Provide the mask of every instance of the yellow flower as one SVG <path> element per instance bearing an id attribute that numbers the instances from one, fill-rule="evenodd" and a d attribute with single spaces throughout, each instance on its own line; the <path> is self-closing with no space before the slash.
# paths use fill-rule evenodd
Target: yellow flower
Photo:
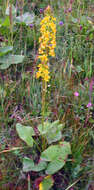
<path id="1" fill-rule="evenodd" d="M 47 55 L 41 55 L 37 57 L 42 61 L 40 62 L 47 62 L 48 60 Z"/>
<path id="2" fill-rule="evenodd" d="M 49 53 L 50 56 L 54 57 L 55 55 L 55 53 L 52 49 Z"/>
<path id="3" fill-rule="evenodd" d="M 39 190 L 43 190 L 43 187 L 41 182 L 39 185 Z"/>
<path id="4" fill-rule="evenodd" d="M 55 55 L 54 49 L 56 46 L 56 23 L 55 25 L 56 18 L 53 17 L 51 8 L 50 7 L 49 5 L 45 10 L 44 13 L 44 17 L 42 21 L 40 23 L 41 26 L 40 31 L 41 35 L 39 39 L 40 46 L 39 49 L 38 53 L 39 53 L 38 59 L 40 59 L 40 63 L 38 67 L 39 69 L 37 73 L 36 74 L 36 78 L 37 78 L 41 77 L 44 81 L 48 82 L 50 78 L 49 72 L 48 61 L 48 57 L 50 56 L 54 57 Z"/>
<path id="5" fill-rule="evenodd" d="M 38 79 L 41 75 L 42 74 L 38 71 L 36 74 L 36 78 Z"/>

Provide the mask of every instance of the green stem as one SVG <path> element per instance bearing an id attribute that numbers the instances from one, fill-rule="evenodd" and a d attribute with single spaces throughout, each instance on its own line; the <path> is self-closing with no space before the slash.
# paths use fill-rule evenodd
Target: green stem
<path id="1" fill-rule="evenodd" d="M 46 93 L 46 89 L 47 85 L 45 81 L 43 79 L 42 81 L 42 126 L 44 126 L 45 114 L 45 104 L 46 102 L 45 103 Z"/>
<path id="2" fill-rule="evenodd" d="M 45 97 L 46 99 L 46 94 L 47 82 L 43 80 L 42 81 L 42 129 L 44 132 L 44 128 L 45 114 L 45 106 L 46 100 Z M 44 150 L 46 145 L 45 138 L 46 137 L 42 137 L 42 150 Z"/>
<path id="3" fill-rule="evenodd" d="M 30 175 L 28 173 L 28 190 L 32 189 L 31 188 L 30 185 L 31 187 L 30 182 Z"/>
<path id="4" fill-rule="evenodd" d="M 12 4 L 11 2 L 9 9 L 9 14 L 10 26 L 11 39 L 10 42 L 11 40 L 11 44 L 13 47 L 13 21 L 12 8 Z"/>

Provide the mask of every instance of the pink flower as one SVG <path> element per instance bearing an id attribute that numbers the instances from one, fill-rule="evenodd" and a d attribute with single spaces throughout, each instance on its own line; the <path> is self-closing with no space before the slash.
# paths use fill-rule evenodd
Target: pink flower
<path id="1" fill-rule="evenodd" d="M 82 26 L 80 24 L 80 32 L 82 30 Z"/>
<path id="2" fill-rule="evenodd" d="M 89 80 L 87 76 L 85 79 L 85 81 L 88 81 Z"/>
<path id="3" fill-rule="evenodd" d="M 78 97 L 79 95 L 80 94 L 76 91 L 75 93 L 74 91 L 74 96 Z"/>
<path id="4" fill-rule="evenodd" d="M 68 12 L 71 12 L 72 10 L 71 6 L 68 10 Z"/>
<path id="5" fill-rule="evenodd" d="M 92 107 L 92 103 L 90 101 L 87 105 L 87 108 Z"/>

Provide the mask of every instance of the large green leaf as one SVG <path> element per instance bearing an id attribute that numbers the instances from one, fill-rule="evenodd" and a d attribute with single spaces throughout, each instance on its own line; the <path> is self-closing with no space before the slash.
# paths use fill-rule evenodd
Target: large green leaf
<path id="1" fill-rule="evenodd" d="M 60 154 L 59 146 L 57 145 L 51 145 L 51 146 L 47 148 L 43 153 L 42 151 L 41 158 L 43 160 L 48 161 L 52 161 L 56 159 Z"/>
<path id="2" fill-rule="evenodd" d="M 47 163 L 43 161 L 40 161 L 38 164 L 34 164 L 34 161 L 33 160 L 26 157 L 23 159 L 23 171 L 25 172 L 34 171 L 38 172 L 43 170 L 47 167 Z"/>
<path id="3" fill-rule="evenodd" d="M 62 158 L 63 159 L 65 160 L 68 154 L 71 154 L 71 147 L 69 142 L 63 141 L 64 142 L 60 142 L 59 146 L 60 144 L 61 155 L 63 155 Z"/>
<path id="4" fill-rule="evenodd" d="M 4 63 L 3 64 L 7 62 L 8 63 L 13 64 L 17 64 L 22 62 L 24 58 L 24 56 L 20 55 L 14 55 L 10 54 L 2 57 L 0 57 L 0 63 Z"/>
<path id="5" fill-rule="evenodd" d="M 46 176 L 43 180 L 39 185 L 39 190 L 42 190 L 40 189 L 45 190 L 49 190 L 53 185 L 54 181 L 52 177 L 53 176 L 48 175 L 50 176 Z"/>
<path id="6" fill-rule="evenodd" d="M 34 21 L 35 16 L 34 13 L 30 14 L 31 13 L 27 12 L 26 13 L 20 16 L 16 17 L 16 22 L 21 23 L 25 23 L 27 25 L 33 23 Z"/>
<path id="7" fill-rule="evenodd" d="M 52 133 L 52 130 L 50 134 L 49 132 L 46 137 L 48 142 L 48 144 L 50 144 L 54 142 L 58 141 L 62 138 L 62 134 L 61 131 L 56 131 Z"/>
<path id="8" fill-rule="evenodd" d="M 46 174 L 53 174 L 55 173 L 63 167 L 67 159 L 68 154 L 71 154 L 71 150 L 70 145 L 69 143 L 64 141 L 65 142 L 60 142 L 60 144 L 58 145 L 52 145 L 49 147 L 43 152 L 42 151 L 41 158 L 43 161 L 47 161 L 49 162 L 46 170 Z"/>
<path id="9" fill-rule="evenodd" d="M 43 135 L 47 133 L 50 127 L 50 123 L 47 121 L 48 122 L 44 122 L 44 125 L 40 124 L 38 127 L 38 129 L 41 135 Z"/>
<path id="10" fill-rule="evenodd" d="M 6 46 L 4 47 L 0 47 L 0 56 L 2 56 L 7 53 L 13 50 L 13 46 Z"/>
<path id="11" fill-rule="evenodd" d="M 35 134 L 33 128 L 29 126 L 24 126 L 19 123 L 16 124 L 16 129 L 20 138 L 27 143 L 27 146 L 28 144 L 31 148 L 33 145 L 33 140 L 32 136 L 36 135 Z"/>
<path id="12" fill-rule="evenodd" d="M 69 143 L 64 141 L 65 142 L 62 142 L 58 145 L 52 145 L 47 148 L 43 153 L 42 151 L 41 158 L 42 160 L 49 161 L 53 161 L 59 158 L 62 158 L 62 160 L 65 160 L 68 154 L 71 154 L 71 150 L 70 145 Z"/>
<path id="13" fill-rule="evenodd" d="M 59 120 L 57 120 L 51 123 L 48 121 L 44 122 L 44 125 L 40 124 L 38 127 L 38 131 L 39 130 L 41 135 L 44 135 L 45 133 L 45 136 L 48 142 L 48 144 L 52 144 L 50 143 L 55 142 L 61 139 L 62 138 L 62 134 L 61 131 L 63 127 L 63 125 L 61 124 L 59 124 Z"/>
<path id="14" fill-rule="evenodd" d="M 24 57 L 25 56 L 19 55 L 14 55 L 10 54 L 8 55 L 7 55 L 0 57 L 0 63 L 2 63 L 2 65 L 0 65 L 0 69 L 7 69 L 10 65 L 15 64 L 21 63 L 23 61 Z"/>
<path id="15" fill-rule="evenodd" d="M 50 131 L 51 128 L 56 129 L 54 128 L 58 127 L 59 123 L 59 120 L 57 120 L 52 123 L 48 121 L 44 122 L 44 125 L 40 124 L 38 127 L 39 132 L 40 130 L 41 135 L 44 134 L 45 134 Z"/>
<path id="16" fill-rule="evenodd" d="M 51 175 L 57 172 L 58 171 L 64 166 L 65 162 L 66 161 L 59 159 L 57 159 L 49 163 L 46 170 L 46 174 L 50 174 Z"/>
<path id="17" fill-rule="evenodd" d="M 4 64 L 0 65 L 0 68 L 1 70 L 9 68 L 9 66 L 12 64 L 9 63 Z"/>

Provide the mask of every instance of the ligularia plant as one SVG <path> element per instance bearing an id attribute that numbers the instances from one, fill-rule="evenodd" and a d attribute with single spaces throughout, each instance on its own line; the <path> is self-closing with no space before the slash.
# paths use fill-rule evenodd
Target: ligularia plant
<path id="1" fill-rule="evenodd" d="M 49 71 L 49 67 L 48 63 L 49 59 L 50 56 L 54 57 L 55 55 L 56 39 L 56 23 L 55 25 L 56 18 L 53 17 L 51 7 L 49 6 L 45 9 L 44 13 L 44 17 L 40 23 L 40 34 L 41 34 L 39 39 L 39 43 L 38 58 L 40 60 L 40 64 L 38 66 L 38 72 L 36 74 L 36 78 L 40 78 L 41 76 L 42 82 L 42 125 L 44 125 L 44 123 L 45 117 L 44 119 L 45 111 L 45 100 L 46 94 L 47 82 L 49 81 L 50 77 Z"/>
<path id="2" fill-rule="evenodd" d="M 39 53 L 38 51 L 39 55 L 38 57 L 40 60 L 40 64 L 38 65 L 39 69 L 37 73 L 36 74 L 37 79 L 38 78 L 41 77 L 44 81 L 48 82 L 50 78 L 49 71 L 48 61 L 49 57 L 50 56 L 54 57 L 55 56 L 55 52 L 54 50 L 56 46 L 56 23 L 55 25 L 56 18 L 53 17 L 52 12 L 50 6 L 49 6 L 45 9 L 44 13 L 44 17 L 40 24 L 41 25 L 40 30 L 41 35 L 39 39 L 39 45 L 40 43 L 39 49 Z"/>
<path id="3" fill-rule="evenodd" d="M 38 65 L 39 69 L 37 73 L 36 72 L 36 77 L 39 78 L 41 77 L 42 81 L 42 121 L 37 127 L 38 133 L 37 135 L 32 126 L 22 126 L 19 122 L 16 126 L 16 129 L 18 133 L 20 138 L 24 141 L 25 141 L 28 146 L 33 147 L 34 142 L 36 146 L 36 147 L 40 153 L 40 158 L 38 163 L 36 164 L 34 163 L 33 156 L 31 159 L 27 157 L 24 157 L 23 162 L 23 172 L 31 172 L 29 171 L 41 172 L 41 170 L 44 174 L 39 184 L 39 190 L 49 190 L 53 186 L 54 180 L 52 175 L 59 171 L 64 165 L 67 159 L 67 155 L 71 154 L 71 148 L 69 143 L 65 141 L 62 140 L 62 134 L 63 124 L 60 124 L 58 120 L 52 122 L 48 121 L 45 121 L 45 112 L 46 94 L 47 82 L 48 82 L 50 78 L 48 62 L 50 56 L 54 57 L 55 55 L 56 39 L 56 26 L 55 22 L 56 20 L 52 15 L 50 6 L 49 6 L 45 9 L 44 16 L 44 17 L 40 24 L 41 25 L 40 30 L 41 35 L 39 39 L 39 44 L 38 59 L 40 59 L 40 64 Z M 35 139 L 36 135 L 40 140 L 41 138 L 41 146 L 39 146 Z"/>

